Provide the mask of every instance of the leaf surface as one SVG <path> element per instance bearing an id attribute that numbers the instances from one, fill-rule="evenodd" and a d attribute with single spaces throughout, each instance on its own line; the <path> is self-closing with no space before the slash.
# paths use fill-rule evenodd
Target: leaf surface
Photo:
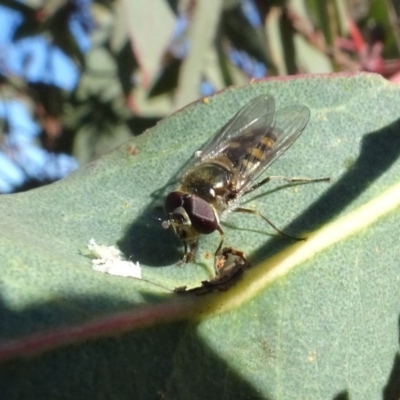
<path id="1" fill-rule="evenodd" d="M 203 102 L 196 102 L 159 123 L 155 128 L 53 185 L 24 193 L 0 197 L 1 340 L 0 349 L 0 392 L 7 398 L 57 398 L 141 398 L 200 399 L 209 398 L 318 399 L 347 395 L 351 398 L 373 399 L 394 393 L 399 365 L 399 263 L 398 236 L 399 228 L 400 124 L 399 120 L 400 88 L 374 75 L 360 74 L 269 80 L 240 88 L 231 88 Z M 332 182 L 293 186 L 279 189 L 278 181 L 264 186 L 247 198 L 244 206 L 257 209 L 288 234 L 309 237 L 307 241 L 293 242 L 280 238 L 261 218 L 232 212 L 224 226 L 226 245 L 243 250 L 254 265 L 237 285 L 226 292 L 202 296 L 178 296 L 147 282 L 93 272 L 86 247 L 92 236 L 99 244 L 120 246 L 127 258 L 140 262 L 144 278 L 172 289 L 179 286 L 194 287 L 212 276 L 212 256 L 218 243 L 218 233 L 204 238 L 196 262 L 179 268 L 176 263 L 182 255 L 182 246 L 172 232 L 163 230 L 157 218 L 163 216 L 155 207 L 162 198 L 162 189 L 193 155 L 194 151 L 249 100 L 265 92 L 274 95 L 278 108 L 298 103 L 307 105 L 311 111 L 310 122 L 297 142 L 268 169 L 272 175 L 332 178 Z M 29 353 L 37 354 L 27 360 L 18 360 Z M 85 341 L 104 334 L 107 338 Z"/>

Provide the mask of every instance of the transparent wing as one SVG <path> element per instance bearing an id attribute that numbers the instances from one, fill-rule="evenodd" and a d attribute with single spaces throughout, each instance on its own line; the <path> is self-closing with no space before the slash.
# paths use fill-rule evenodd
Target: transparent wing
<path id="1" fill-rule="evenodd" d="M 273 126 L 275 111 L 275 101 L 273 97 L 268 95 L 261 95 L 254 98 L 248 103 L 223 127 L 200 149 L 196 153 L 196 162 L 214 158 L 224 151 L 228 145 L 245 132 L 250 130 L 257 131 L 263 130 L 264 131 L 269 127 Z"/>
<path id="2" fill-rule="evenodd" d="M 229 154 L 229 143 L 225 151 L 227 157 L 235 157 L 237 161 L 236 173 L 234 179 L 237 191 L 242 192 L 246 190 L 259 175 L 290 147 L 299 136 L 307 125 L 310 115 L 310 110 L 305 106 L 298 105 L 278 110 L 275 114 L 275 121 L 273 126 L 266 126 L 264 130 L 253 131 L 247 134 L 248 138 L 244 136 L 233 140 L 244 142 L 240 152 L 236 151 L 234 155 Z"/>
<path id="3" fill-rule="evenodd" d="M 310 116 L 310 110 L 305 106 L 298 105 L 275 111 L 275 101 L 272 96 L 262 95 L 253 99 L 246 105 L 202 147 L 181 171 L 182 175 L 199 164 L 205 162 L 215 162 L 226 167 L 232 174 L 233 187 L 237 193 L 243 193 L 261 173 L 285 151 L 289 148 L 302 132 L 307 124 Z"/>

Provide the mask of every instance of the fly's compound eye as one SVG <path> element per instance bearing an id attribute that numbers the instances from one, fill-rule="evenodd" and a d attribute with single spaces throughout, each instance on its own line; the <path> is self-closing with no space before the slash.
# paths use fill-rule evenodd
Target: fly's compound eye
<path id="1" fill-rule="evenodd" d="M 199 234 L 209 234 L 215 231 L 219 227 L 219 222 L 212 206 L 207 202 L 198 196 L 194 196 L 182 193 L 183 192 L 173 191 L 166 198 L 164 207 L 166 212 L 170 217 L 170 221 L 164 221 L 162 226 L 166 229 L 172 224 L 177 226 L 186 225 L 191 225 Z"/>
<path id="2" fill-rule="evenodd" d="M 170 214 L 180 207 L 182 207 L 184 202 L 184 197 L 185 195 L 181 192 L 175 191 L 170 193 L 169 193 L 165 200 L 164 206 L 165 212 L 166 214 Z"/>
<path id="3" fill-rule="evenodd" d="M 205 234 L 209 234 L 215 231 L 219 227 L 219 222 L 215 214 L 213 207 L 207 202 L 201 198 L 196 196 L 188 196 L 184 198 L 184 202 L 183 207 L 190 219 L 191 223 L 193 227 L 198 233 Z"/>

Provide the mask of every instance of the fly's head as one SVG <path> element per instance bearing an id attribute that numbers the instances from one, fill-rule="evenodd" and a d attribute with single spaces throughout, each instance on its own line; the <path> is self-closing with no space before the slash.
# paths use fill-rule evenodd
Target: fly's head
<path id="1" fill-rule="evenodd" d="M 203 199 L 197 196 L 177 191 L 169 193 L 165 200 L 164 208 L 167 215 L 168 219 L 162 222 L 163 229 L 168 229 L 171 225 L 179 238 L 184 242 L 185 246 L 189 245 L 191 249 L 191 253 L 193 253 L 193 248 L 197 246 L 198 239 L 201 234 L 208 234 L 212 233 L 219 228 L 219 221 L 213 206 Z"/>

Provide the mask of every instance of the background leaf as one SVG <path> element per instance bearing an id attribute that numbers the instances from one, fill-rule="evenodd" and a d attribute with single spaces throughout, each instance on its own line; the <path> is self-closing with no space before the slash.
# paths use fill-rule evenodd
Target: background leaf
<path id="1" fill-rule="evenodd" d="M 158 124 L 155 128 L 55 184 L 36 190 L 0 198 L 1 340 L 0 392 L 3 398 L 165 398 L 169 399 L 240 398 L 380 398 L 395 398 L 398 381 L 399 289 L 398 211 L 392 211 L 400 202 L 398 186 L 400 144 L 398 110 L 400 88 L 374 75 L 361 74 L 353 76 L 327 76 L 264 81 L 240 88 L 229 89 L 207 101 L 195 103 Z M 312 110 L 309 124 L 299 140 L 270 168 L 269 173 L 289 176 L 332 177 L 332 183 L 297 186 L 278 190 L 274 184 L 264 186 L 245 203 L 247 207 L 256 207 L 278 226 L 293 235 L 311 234 L 307 242 L 295 243 L 278 238 L 260 218 L 236 214 L 230 216 L 225 227 L 228 245 L 244 250 L 254 266 L 236 286 L 225 293 L 199 297 L 173 295 L 149 283 L 92 272 L 86 246 L 92 236 L 101 244 L 119 244 L 126 256 L 142 264 L 144 278 L 171 288 L 182 285 L 195 286 L 212 275 L 212 256 L 218 242 L 217 234 L 203 239 L 196 263 L 178 269 L 175 263 L 182 255 L 182 246 L 170 231 L 164 231 L 155 217 L 161 216 L 155 208 L 163 187 L 192 155 L 193 151 L 250 99 L 261 93 L 272 93 L 279 107 L 297 103 L 305 104 Z M 393 202 L 372 210 L 367 219 L 360 218 L 356 212 L 382 198 Z M 82 340 L 102 335 L 109 338 L 88 342 Z M 17 360 L 30 352 L 38 354 L 33 358 Z M 304 248 L 309 250 L 308 256 L 299 257 Z M 366 222 L 375 214 L 376 222 Z M 74 346 L 60 347 L 78 341 Z M 51 352 L 40 352 L 55 346 Z"/>

